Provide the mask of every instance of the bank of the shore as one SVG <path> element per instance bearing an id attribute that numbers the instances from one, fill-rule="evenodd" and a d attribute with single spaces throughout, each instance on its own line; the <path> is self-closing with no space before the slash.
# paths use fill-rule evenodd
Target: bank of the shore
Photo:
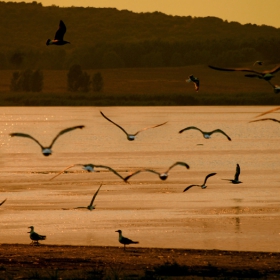
<path id="1" fill-rule="evenodd" d="M 128 247 L 125 252 L 122 247 L 75 246 L 42 245 L 38 246 L 19 244 L 2 244 L 0 247 L 0 278 L 3 279 L 159 279 L 171 277 L 183 277 L 183 279 L 226 279 L 241 279 L 245 278 L 264 279 L 277 279 L 280 275 L 280 253 L 209 250 L 170 249 L 152 248 L 142 248 L 136 245 L 133 247 Z"/>

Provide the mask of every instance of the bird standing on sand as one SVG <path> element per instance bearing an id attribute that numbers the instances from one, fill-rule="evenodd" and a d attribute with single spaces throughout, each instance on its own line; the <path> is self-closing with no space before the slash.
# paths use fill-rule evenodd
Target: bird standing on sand
<path id="1" fill-rule="evenodd" d="M 80 129 L 84 128 L 86 126 L 82 125 L 80 126 L 76 126 L 65 129 L 59 132 L 53 140 L 50 146 L 45 147 L 41 145 L 41 143 L 33 137 L 31 135 L 22 133 L 11 133 L 10 136 L 12 137 L 16 136 L 20 137 L 24 137 L 29 138 L 33 140 L 41 147 L 43 155 L 46 156 L 48 156 L 52 154 L 52 150 L 51 149 L 53 145 L 58 138 L 59 136 L 63 135 L 63 134 L 79 128 Z"/>
<path id="2" fill-rule="evenodd" d="M 70 42 L 64 40 L 64 35 L 66 32 L 66 27 L 63 21 L 61 20 L 60 19 L 59 27 L 57 31 L 56 32 L 54 40 L 48 39 L 46 43 L 47 47 L 49 45 L 61 45 L 70 44 Z"/>
<path id="3" fill-rule="evenodd" d="M 72 167 L 77 166 L 82 166 L 83 169 L 89 172 L 94 172 L 94 167 L 101 168 L 107 169 L 115 174 L 123 180 L 125 179 L 116 171 L 112 168 L 108 166 L 101 165 L 89 164 L 74 164 L 72 165 L 71 165 L 61 171 L 56 175 L 49 180 L 51 180 L 53 179 Z"/>
<path id="4" fill-rule="evenodd" d="M 150 127 L 147 127 L 142 129 L 138 131 L 134 134 L 130 134 L 126 132 L 126 130 L 119 125 L 114 122 L 107 117 L 100 111 L 101 115 L 110 122 L 112 123 L 121 129 L 126 135 L 128 140 L 131 141 L 135 140 L 136 135 L 141 132 L 148 129 L 158 127 L 163 125 L 167 123 L 168 122 L 165 122 L 161 124 Z"/>
<path id="5" fill-rule="evenodd" d="M 123 179 L 126 181 L 133 176 L 139 173 L 144 171 L 151 172 L 158 175 L 161 180 L 166 180 L 168 177 L 168 173 L 171 169 L 177 165 L 185 166 L 188 170 L 189 169 L 189 165 L 187 163 L 183 162 L 177 162 L 175 163 L 168 168 L 164 173 L 160 173 L 156 171 L 149 169 L 145 169 L 139 170 L 135 172 L 134 172 Z"/>
<path id="6" fill-rule="evenodd" d="M 34 227 L 32 226 L 28 227 L 31 229 L 30 232 L 27 233 L 30 233 L 30 238 L 32 241 L 31 245 L 32 244 L 36 243 L 34 244 L 39 245 L 39 240 L 45 240 L 46 238 L 46 236 L 45 235 L 41 235 L 37 234 L 34 230 Z"/>
<path id="7" fill-rule="evenodd" d="M 239 184 L 243 182 L 239 181 L 240 169 L 240 167 L 238 163 L 236 166 L 236 172 L 234 178 L 235 179 L 224 179 L 222 180 L 227 180 L 234 184 Z"/>
<path id="8" fill-rule="evenodd" d="M 1 202 L 0 205 L 0 206 L 5 203 L 5 202 L 7 199 L 7 198 Z"/>
<path id="9" fill-rule="evenodd" d="M 122 231 L 120 230 L 115 231 L 119 233 L 119 242 L 124 245 L 124 249 L 124 251 L 126 247 L 125 246 L 128 245 L 132 244 L 136 244 L 140 243 L 137 241 L 133 241 L 130 239 L 123 236 L 122 235 Z"/>
<path id="10" fill-rule="evenodd" d="M 186 81 L 186 82 L 190 83 L 188 82 L 193 82 L 194 84 L 195 90 L 197 93 L 199 89 L 199 85 L 200 83 L 199 78 L 195 77 L 192 75 L 190 75 Z"/>
<path id="11" fill-rule="evenodd" d="M 189 126 L 191 127 L 187 127 L 179 131 L 179 133 L 181 133 L 187 130 L 193 129 L 196 130 L 200 131 L 203 135 L 203 136 L 205 139 L 209 139 L 213 133 L 220 133 L 226 136 L 229 141 L 231 141 L 231 139 L 226 133 L 219 129 L 214 130 L 210 132 L 205 132 L 198 128 L 194 126 Z"/>
<path id="12" fill-rule="evenodd" d="M 91 204 L 86 207 L 82 206 L 84 207 L 76 207 L 72 209 L 80 209 L 85 208 L 91 211 L 94 209 L 95 209 L 95 205 L 93 205 L 95 199 L 102 185 L 102 182 L 98 189 L 93 196 L 91 202 L 89 203 Z M 65 210 L 69 210 L 70 209 L 64 208 L 61 209 Z"/>
<path id="13" fill-rule="evenodd" d="M 275 76 L 271 75 L 277 72 L 280 70 L 280 65 L 278 65 L 272 69 L 263 71 L 262 72 L 258 71 L 248 68 L 225 68 L 217 67 L 209 65 L 210 68 L 215 70 L 224 71 L 235 71 L 250 72 L 255 74 L 246 74 L 245 76 L 247 77 L 263 79 L 267 81 L 268 81 Z"/>
<path id="14" fill-rule="evenodd" d="M 183 192 L 185 192 L 191 188 L 195 186 L 201 187 L 203 189 L 207 188 L 206 183 L 207 179 L 212 176 L 216 175 L 218 173 L 212 173 L 208 174 L 205 178 L 204 183 L 201 185 L 191 185 L 185 188 Z"/>

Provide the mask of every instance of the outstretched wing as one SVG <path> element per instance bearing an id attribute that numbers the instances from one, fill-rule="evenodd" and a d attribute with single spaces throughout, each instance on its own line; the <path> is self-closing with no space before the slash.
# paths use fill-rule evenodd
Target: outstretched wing
<path id="1" fill-rule="evenodd" d="M 93 197 L 90 203 L 90 206 L 92 206 L 95 199 L 102 185 L 102 182 L 98 189 L 93 196 Z"/>
<path id="2" fill-rule="evenodd" d="M 254 120 L 249 122 L 249 123 L 253 122 L 264 121 L 269 120 L 280 123 L 280 120 L 274 119 L 276 118 L 264 118 L 262 119 Z"/>
<path id="3" fill-rule="evenodd" d="M 0 206 L 7 200 L 6 198 L 5 200 L 3 200 L 0 204 Z"/>
<path id="4" fill-rule="evenodd" d="M 280 69 L 280 65 L 277 65 L 277 66 L 270 70 L 266 70 L 262 72 L 265 74 L 273 74 L 279 71 Z"/>
<path id="5" fill-rule="evenodd" d="M 66 33 L 66 27 L 63 21 L 61 20 L 60 19 L 59 27 L 57 31 L 56 30 L 55 38 L 53 39 L 57 40 L 62 41 L 65 33 Z"/>
<path id="6" fill-rule="evenodd" d="M 212 173 L 208 174 L 205 178 L 203 185 L 205 185 L 208 178 L 217 174 L 218 173 Z"/>
<path id="7" fill-rule="evenodd" d="M 58 138 L 59 136 L 63 135 L 63 134 L 79 128 L 80 129 L 84 128 L 85 126 L 83 125 L 79 125 L 81 126 L 76 126 L 65 129 L 59 132 L 53 140 L 50 146 L 48 147 L 51 149 L 53 145 Z"/>
<path id="8" fill-rule="evenodd" d="M 108 166 L 100 165 L 94 165 L 94 167 L 98 167 L 107 169 L 114 173 L 115 174 L 120 178 L 125 181 L 125 178 L 124 178 L 116 171 L 112 168 Z"/>
<path id="9" fill-rule="evenodd" d="M 100 111 L 101 115 L 110 122 L 112 123 L 118 127 L 128 136 L 129 135 L 124 128 L 123 128 L 119 125 L 114 122 L 107 117 Z"/>
<path id="10" fill-rule="evenodd" d="M 54 180 L 53 179 L 61 174 L 72 167 L 77 166 L 85 166 L 82 164 L 75 164 L 71 165 L 67 167 L 51 178 L 50 180 Z"/>
<path id="11" fill-rule="evenodd" d="M 229 141 L 231 141 L 231 139 L 225 132 L 220 129 L 217 129 L 211 132 L 209 132 L 210 135 L 214 133 L 221 133 L 226 136 Z"/>
<path id="12" fill-rule="evenodd" d="M 238 163 L 236 166 L 236 171 L 235 175 L 234 180 L 238 181 L 240 173 L 240 167 Z"/>
<path id="13" fill-rule="evenodd" d="M 187 127 L 179 131 L 179 133 L 181 133 L 187 130 L 194 129 L 200 131 L 203 135 L 204 132 L 198 128 L 194 126 L 191 126 Z"/>
<path id="14" fill-rule="evenodd" d="M 198 185 L 191 185 L 187 187 L 186 187 L 183 192 L 185 192 L 191 188 L 195 186 L 200 186 Z"/>
<path id="15" fill-rule="evenodd" d="M 190 168 L 188 164 L 184 162 L 175 162 L 174 164 L 169 167 L 165 173 L 168 173 L 171 169 L 177 165 L 185 166 L 188 170 Z"/>
<path id="16" fill-rule="evenodd" d="M 260 114 L 255 117 L 255 118 L 258 117 L 262 116 L 266 114 L 271 113 L 280 109 L 280 107 L 275 107 L 277 108 L 274 108 L 265 112 Z"/>
<path id="17" fill-rule="evenodd" d="M 249 68 L 227 68 L 217 67 L 209 65 L 208 66 L 208 67 L 215 70 L 224 71 L 237 71 L 250 72 L 262 75 L 262 73 Z"/>
<path id="18" fill-rule="evenodd" d="M 33 140 L 43 149 L 44 149 L 44 148 L 37 139 L 36 139 L 30 135 L 29 134 L 19 133 L 10 133 L 11 138 L 12 137 L 16 136 L 20 137 L 24 137 L 29 138 Z"/>
<path id="19" fill-rule="evenodd" d="M 127 180 L 131 178 L 133 176 L 141 172 L 146 171 L 148 170 L 142 170 L 144 169 L 140 170 L 139 170 L 132 173 L 124 178 L 124 181 L 127 182 Z"/>
<path id="20" fill-rule="evenodd" d="M 158 127 L 163 125 L 167 123 L 168 122 L 164 122 L 164 123 L 157 125 L 149 127 L 144 128 L 136 132 L 134 135 L 135 136 L 139 133 L 145 130 L 152 128 Z"/>

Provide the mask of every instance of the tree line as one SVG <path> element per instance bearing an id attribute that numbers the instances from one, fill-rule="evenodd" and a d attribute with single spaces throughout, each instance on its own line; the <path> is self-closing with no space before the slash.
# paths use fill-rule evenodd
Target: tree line
<path id="1" fill-rule="evenodd" d="M 44 7 L 35 1 L 31 3 L 0 2 L 0 35 L 2 39 L 0 47 L 0 69 L 68 69 L 75 64 L 81 65 L 82 69 L 92 69 L 134 67 L 173 67 L 200 64 L 210 64 L 229 65 L 250 62 L 256 60 L 264 60 L 274 63 L 278 62 L 279 57 L 280 29 L 263 25 L 247 24 L 243 25 L 236 22 L 227 22 L 215 17 L 198 18 L 189 16 L 183 17 L 166 15 L 158 12 L 150 13 L 135 13 L 125 10 L 121 11 L 110 8 L 84 8 L 78 7 L 62 8 L 55 6 Z M 53 38 L 61 18 L 68 28 L 64 38 L 72 43 L 66 46 L 46 46 L 45 43 L 48 38 Z"/>

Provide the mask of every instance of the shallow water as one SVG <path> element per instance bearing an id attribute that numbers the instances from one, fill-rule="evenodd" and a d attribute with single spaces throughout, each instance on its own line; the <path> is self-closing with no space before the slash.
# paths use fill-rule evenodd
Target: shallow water
<path id="1" fill-rule="evenodd" d="M 279 153 L 280 127 L 278 123 L 268 121 L 249 123 L 256 115 L 272 107 L 220 107 L 53 107 L 1 107 L 0 164 L 1 180 L 0 202 L 7 197 L 7 202 L 0 207 L 2 243 L 30 243 L 27 226 L 33 225 L 38 233 L 48 235 L 44 244 L 98 245 L 119 246 L 116 230 L 123 229 L 123 235 L 140 242 L 137 246 L 149 247 L 216 249 L 263 251 L 280 251 L 280 202 Z M 50 182 L 55 174 L 70 165 L 91 163 L 111 166 L 123 176 L 142 168 L 150 168 L 162 173 L 175 161 L 184 161 L 190 165 L 190 170 L 178 165 L 171 170 L 166 181 L 160 181 L 157 175 L 147 172 L 140 173 L 129 180 L 130 184 L 126 184 L 114 174 L 104 169 L 95 169 L 100 172 L 88 173 L 77 167 L 73 167 Z M 85 129 L 72 131 L 61 136 L 53 146 L 53 155 L 44 157 L 39 146 L 32 139 L 8 136 L 12 132 L 22 132 L 30 134 L 44 145 L 49 145 L 56 134 L 61 130 L 76 125 L 85 125 Z M 108 117 L 123 127 L 130 133 L 134 133 L 143 128 L 169 121 L 163 126 L 144 131 L 138 134 L 135 141 L 128 141 L 122 131 L 100 115 L 100 109 Z M 204 139 L 199 131 L 191 130 L 179 134 L 178 131 L 188 126 L 196 126 L 204 130 L 209 131 L 220 128 L 232 138 L 231 142 L 221 134 L 213 134 L 211 139 Z M 101 182 L 103 185 L 95 201 L 96 208 L 93 212 L 85 209 L 75 210 L 61 210 L 81 206 L 87 206 Z M 234 185 L 222 179 L 226 178 L 233 179 L 235 173 L 236 163 L 240 163 L 242 184 Z M 218 174 L 208 179 L 206 190 L 195 186 L 183 194 L 184 188 L 192 184 L 202 184 L 206 175 L 213 172 Z M 279 113 L 275 112 L 268 116 L 279 118 Z"/>

